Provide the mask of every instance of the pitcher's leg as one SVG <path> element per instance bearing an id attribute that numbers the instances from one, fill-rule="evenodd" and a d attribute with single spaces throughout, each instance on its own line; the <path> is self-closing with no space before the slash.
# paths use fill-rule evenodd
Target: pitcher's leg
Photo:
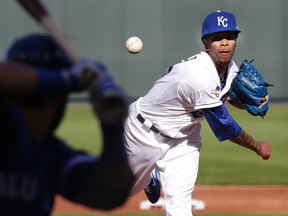
<path id="1" fill-rule="evenodd" d="M 162 158 L 163 154 L 169 149 L 169 145 L 165 144 L 159 144 L 156 138 L 154 133 L 148 133 L 138 126 L 131 123 L 128 125 L 130 126 L 125 128 L 125 147 L 127 155 L 129 160 L 130 166 L 135 176 L 135 181 L 131 189 L 130 194 L 132 196 L 138 193 L 143 191 L 148 184 L 150 179 L 150 174 L 156 165 L 156 161 L 160 158 Z"/>
<path id="2" fill-rule="evenodd" d="M 199 148 L 192 146 L 176 146 L 175 148 L 171 148 L 166 154 L 163 159 L 157 162 L 160 170 L 160 177 L 162 185 L 164 202 L 165 208 L 166 216 L 192 216 L 192 192 L 194 188 L 198 172 L 199 158 Z"/>

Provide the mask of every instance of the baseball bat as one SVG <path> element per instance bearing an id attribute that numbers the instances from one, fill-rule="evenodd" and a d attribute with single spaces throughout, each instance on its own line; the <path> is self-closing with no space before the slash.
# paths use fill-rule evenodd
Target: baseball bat
<path id="1" fill-rule="evenodd" d="M 77 52 L 76 52 L 68 41 L 61 32 L 61 31 L 52 18 L 49 13 L 48 10 L 43 3 L 39 0 L 16 0 L 32 17 L 35 21 L 41 25 L 51 36 L 66 53 L 71 59 L 73 62 L 77 62 L 80 58 Z"/>

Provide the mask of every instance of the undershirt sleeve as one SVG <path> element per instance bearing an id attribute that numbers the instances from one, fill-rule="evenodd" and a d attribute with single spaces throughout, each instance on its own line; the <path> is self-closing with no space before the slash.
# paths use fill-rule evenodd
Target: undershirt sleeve
<path id="1" fill-rule="evenodd" d="M 223 141 L 232 138 L 239 136 L 241 134 L 242 130 L 240 126 L 237 123 L 231 116 L 228 111 L 226 107 L 222 103 L 222 105 L 217 107 L 204 109 L 201 110 L 203 113 L 210 127 L 215 135 L 219 141 Z"/>

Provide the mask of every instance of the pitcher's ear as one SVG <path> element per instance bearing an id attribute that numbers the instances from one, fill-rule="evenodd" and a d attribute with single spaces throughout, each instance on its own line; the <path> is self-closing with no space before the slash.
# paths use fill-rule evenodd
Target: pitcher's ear
<path id="1" fill-rule="evenodd" d="M 204 39 L 203 37 L 202 42 L 206 50 L 210 49 L 209 48 L 209 44 L 207 39 L 205 37 Z"/>

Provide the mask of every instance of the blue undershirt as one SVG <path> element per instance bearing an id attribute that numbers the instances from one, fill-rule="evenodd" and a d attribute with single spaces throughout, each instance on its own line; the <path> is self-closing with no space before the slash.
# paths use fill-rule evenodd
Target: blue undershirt
<path id="1" fill-rule="evenodd" d="M 219 141 L 223 141 L 232 138 L 239 136 L 241 134 L 242 130 L 241 128 L 237 123 L 231 116 L 228 111 L 224 104 L 220 105 L 222 106 L 206 109 L 201 110 L 205 117 L 210 127 Z"/>

